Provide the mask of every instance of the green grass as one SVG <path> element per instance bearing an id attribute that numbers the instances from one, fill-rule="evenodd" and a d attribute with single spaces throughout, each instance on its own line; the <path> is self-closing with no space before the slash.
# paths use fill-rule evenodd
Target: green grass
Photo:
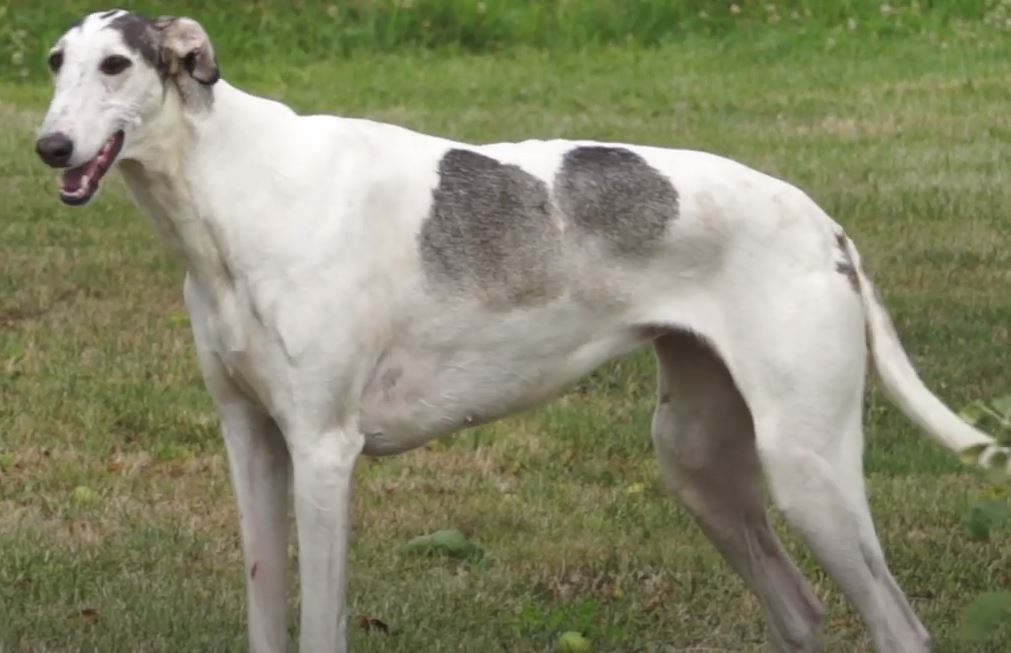
<path id="1" fill-rule="evenodd" d="M 586 137 L 705 149 L 728 155 L 800 184 L 848 229 L 879 282 L 906 344 L 926 381 L 952 405 L 1008 392 L 1011 363 L 1011 198 L 1007 111 L 1011 78 L 1011 45 L 981 25 L 951 31 L 875 39 L 833 31 L 793 38 L 771 29 L 722 39 L 696 34 L 654 49 L 626 46 L 551 50 L 515 48 L 491 56 L 414 49 L 398 54 L 287 60 L 256 55 L 253 46 L 217 48 L 227 78 L 242 87 L 282 99 L 301 110 L 371 117 L 461 139 L 487 141 L 543 136 Z M 212 409 L 202 387 L 181 302 L 181 271 L 128 201 L 117 178 L 90 207 L 75 211 L 58 204 L 53 176 L 32 155 L 32 137 L 49 95 L 45 83 L 0 81 L 0 354 L 0 651 L 245 651 L 243 575 L 233 503 Z M 549 407 L 391 459 L 362 462 L 357 471 L 351 591 L 352 612 L 389 623 L 390 635 L 350 628 L 354 652 L 547 651 L 563 630 L 583 630 L 600 653 L 667 653 L 699 647 L 731 651 L 760 651 L 763 633 L 758 607 L 686 515 L 661 490 L 647 437 L 655 374 L 648 353 L 610 363 Z M 868 400 L 868 474 L 872 503 L 891 567 L 944 653 L 1011 650 L 1008 628 L 978 646 L 958 641 L 959 612 L 977 593 L 1011 588 L 1011 550 L 1007 529 L 986 542 L 971 542 L 962 529 L 963 514 L 983 487 L 872 390 Z M 819 568 L 777 521 L 790 549 L 830 608 L 825 649 L 833 653 L 869 651 L 864 629 Z M 489 552 L 490 561 L 478 564 L 403 557 L 399 546 L 417 534 L 458 527 Z M 92 502 L 73 499 L 78 485 L 95 490 Z"/>
<path id="2" fill-rule="evenodd" d="M 517 46 L 570 50 L 605 45 L 644 46 L 679 43 L 692 35 L 740 39 L 773 36 L 790 42 L 824 40 L 825 36 L 856 32 L 866 39 L 885 39 L 898 35 L 930 33 L 952 39 L 985 29 L 993 34 L 1011 30 L 1011 4 L 1006 0 L 854 0 L 828 2 L 821 0 L 387 0 L 207 2 L 192 0 L 124 0 L 97 4 L 92 0 L 0 0 L 0 78 L 45 77 L 44 54 L 61 32 L 87 12 L 120 6 L 152 16 L 194 14 L 216 38 L 218 48 L 231 54 L 232 60 L 272 61 L 278 57 L 303 63 L 346 56 L 351 53 L 370 53 L 438 48 L 458 52 L 494 52 Z"/>

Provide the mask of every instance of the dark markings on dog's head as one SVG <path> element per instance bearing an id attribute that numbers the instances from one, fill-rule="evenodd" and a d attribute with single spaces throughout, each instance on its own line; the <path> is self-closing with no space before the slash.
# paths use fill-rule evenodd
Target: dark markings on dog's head
<path id="1" fill-rule="evenodd" d="M 119 31 L 124 43 L 156 71 L 165 84 L 174 77 L 184 102 L 192 106 L 209 107 L 213 100 L 213 96 L 208 89 L 218 81 L 220 75 L 212 44 L 201 26 L 191 19 L 165 16 L 152 20 L 140 14 L 129 12 L 110 12 L 102 16 L 119 15 L 109 21 L 105 28 Z M 186 74 L 178 74 L 180 70 Z"/>
<path id="2" fill-rule="evenodd" d="M 105 29 L 112 29 L 120 32 L 125 44 L 140 56 L 150 65 L 161 73 L 162 67 L 159 60 L 159 35 L 152 22 L 144 16 L 134 13 L 124 13 L 109 22 Z M 117 13 L 112 11 L 110 15 Z"/>
<path id="3" fill-rule="evenodd" d="M 860 283 L 858 274 L 853 261 L 847 248 L 847 237 L 844 232 L 839 232 L 836 236 L 836 244 L 842 255 L 842 260 L 837 262 L 835 268 L 837 272 L 846 276 L 851 286 L 856 292 L 860 293 Z"/>
<path id="4" fill-rule="evenodd" d="M 112 17 L 124 11 L 119 9 L 113 9 L 115 10 L 110 10 L 100 15 L 99 14 L 99 19 L 107 19 Z"/>
<path id="5" fill-rule="evenodd" d="M 560 208 L 568 220 L 582 231 L 605 238 L 618 253 L 633 254 L 647 251 L 659 242 L 670 223 L 679 216 L 679 195 L 669 179 L 647 163 L 640 155 L 625 148 L 602 146 L 580 146 L 566 153 L 554 182 L 554 191 Z"/>
<path id="6" fill-rule="evenodd" d="M 419 247 L 426 274 L 432 282 L 450 284 L 457 290 L 481 296 L 488 305 L 504 309 L 513 306 L 535 304 L 548 300 L 558 292 L 561 235 L 552 215 L 552 206 L 546 184 L 517 166 L 503 163 L 474 151 L 454 149 L 446 152 L 439 164 L 439 185 L 433 190 L 431 211 L 419 234 Z"/>

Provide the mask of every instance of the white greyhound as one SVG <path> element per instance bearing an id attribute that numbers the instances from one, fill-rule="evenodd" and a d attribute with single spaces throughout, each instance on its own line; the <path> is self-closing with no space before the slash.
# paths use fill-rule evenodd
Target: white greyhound
<path id="1" fill-rule="evenodd" d="M 246 566 L 250 646 L 257 653 L 286 649 L 286 522 L 290 484 L 293 488 L 301 573 L 301 652 L 345 652 L 347 562 L 352 469 L 358 456 L 396 454 L 465 427 L 493 420 L 554 397 L 602 362 L 651 342 L 657 354 L 660 390 L 651 433 L 665 480 L 763 605 L 774 650 L 790 653 L 816 651 L 823 608 L 771 529 L 763 507 L 761 477 L 766 474 L 774 501 L 864 618 L 878 652 L 927 652 L 930 639 L 886 567 L 866 499 L 862 469 L 862 405 L 866 358 L 865 331 L 884 386 L 905 413 L 944 447 L 974 453 L 983 467 L 1007 464 L 1007 450 L 951 413 L 918 379 L 845 232 L 799 189 L 729 160 L 696 151 L 556 140 L 474 146 L 364 120 L 298 115 L 279 103 L 249 95 L 220 80 L 212 45 L 198 22 L 185 18 L 148 19 L 120 10 L 90 15 L 60 38 L 49 55 L 56 88 L 36 146 L 43 161 L 63 172 L 60 195 L 68 205 L 88 202 L 106 171 L 117 161 L 133 198 L 188 266 L 184 292 L 205 381 L 220 414 L 239 513 Z"/>

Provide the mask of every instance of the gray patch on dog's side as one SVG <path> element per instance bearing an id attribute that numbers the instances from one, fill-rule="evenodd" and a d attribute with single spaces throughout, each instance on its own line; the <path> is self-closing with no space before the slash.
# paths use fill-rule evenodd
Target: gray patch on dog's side
<path id="1" fill-rule="evenodd" d="M 560 208 L 568 220 L 585 232 L 605 238 L 619 252 L 625 254 L 642 253 L 659 242 L 670 223 L 678 217 L 680 197 L 671 182 L 637 154 L 625 148 L 601 146 L 580 146 L 566 153 L 554 182 L 554 191 Z"/>
<path id="2" fill-rule="evenodd" d="M 453 284 L 457 289 L 478 294 L 490 305 L 502 308 L 542 302 L 557 294 L 561 233 L 552 218 L 552 206 L 546 184 L 517 166 L 503 163 L 473 151 L 454 149 L 445 153 L 439 164 L 439 185 L 433 190 L 431 211 L 419 234 L 419 247 L 426 274 L 433 281 Z"/>
<path id="3" fill-rule="evenodd" d="M 119 31 L 125 44 L 132 50 L 140 55 L 151 66 L 162 73 L 158 49 L 159 36 L 152 22 L 148 19 L 138 14 L 126 13 L 109 22 L 106 28 Z"/>
<path id="4" fill-rule="evenodd" d="M 860 293 L 860 284 L 858 275 L 853 261 L 846 246 L 847 236 L 842 231 L 836 235 L 836 244 L 841 253 L 843 260 L 836 262 L 836 271 L 846 276 L 853 290 Z"/>
<path id="5" fill-rule="evenodd" d="M 385 371 L 380 378 L 380 382 L 384 397 L 389 398 L 393 391 L 403 374 L 403 369 L 399 367 L 394 367 Z"/>

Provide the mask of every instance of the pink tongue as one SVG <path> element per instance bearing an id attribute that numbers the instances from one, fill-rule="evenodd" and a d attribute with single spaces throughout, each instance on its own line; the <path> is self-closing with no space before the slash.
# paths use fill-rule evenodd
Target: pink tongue
<path id="1" fill-rule="evenodd" d="M 85 163 L 84 165 L 71 169 L 64 173 L 62 177 L 62 187 L 65 192 L 73 192 L 79 190 L 82 185 L 83 178 L 90 165 Z"/>

